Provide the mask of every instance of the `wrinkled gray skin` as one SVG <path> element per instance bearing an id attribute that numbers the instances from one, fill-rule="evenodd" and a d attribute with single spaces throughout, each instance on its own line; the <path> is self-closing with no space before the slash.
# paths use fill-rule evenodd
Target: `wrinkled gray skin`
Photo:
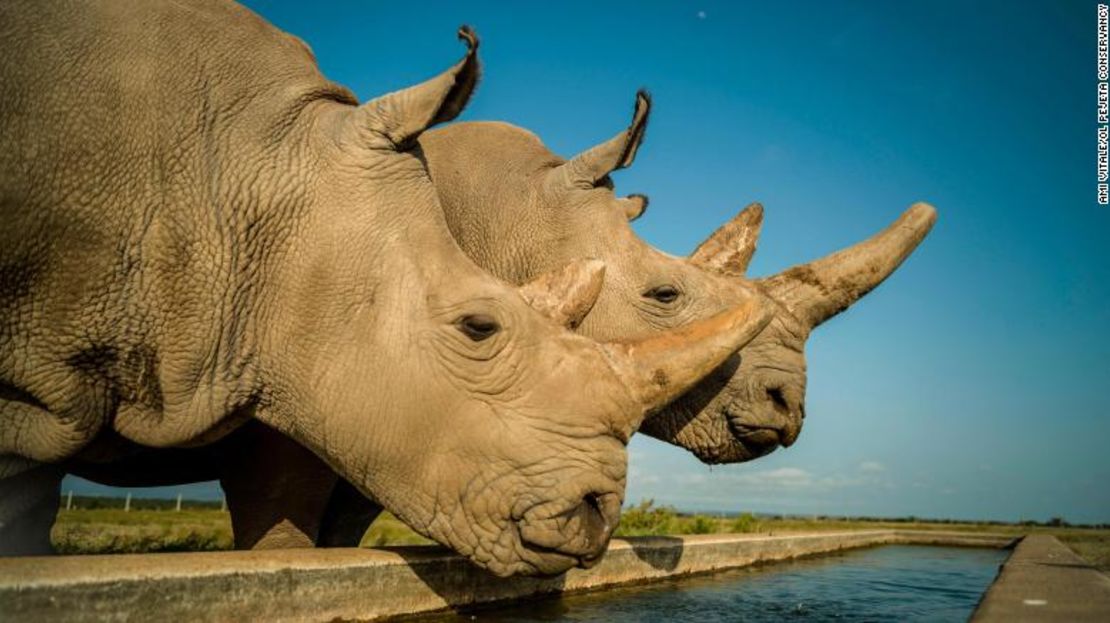
<path id="1" fill-rule="evenodd" d="M 184 3 L 96 2 L 64 4 L 36 1 L 0 4 L 0 144 L 0 427 L 0 549 L 9 553 L 45 548 L 60 473 L 71 463 L 109 464 L 138 447 L 168 448 L 210 445 L 248 421 L 282 433 L 422 533 L 445 543 L 496 573 L 553 573 L 598 559 L 617 519 L 625 480 L 625 443 L 645 412 L 668 402 L 744 344 L 767 322 L 756 296 L 704 323 L 650 340 L 601 345 L 555 325 L 574 323 L 589 309 L 601 285 L 601 264 L 581 261 L 518 291 L 481 272 L 452 242 L 415 139 L 427 126 L 452 118 L 464 107 L 477 78 L 476 39 L 462 30 L 471 48 L 464 60 L 431 81 L 357 106 L 350 93 L 322 78 L 305 46 L 237 5 L 209 0 Z"/>
<path id="2" fill-rule="evenodd" d="M 523 283 L 576 257 L 602 257 L 607 265 L 606 279 L 596 303 L 579 328 L 584 334 L 609 339 L 643 337 L 700 321 L 745 299 L 747 288 L 758 287 L 770 296 L 776 315 L 755 339 L 698 385 L 648 418 L 639 430 L 685 448 L 707 463 L 740 462 L 755 459 L 795 440 L 803 422 L 806 373 L 803 345 L 812 329 L 874 288 L 915 249 L 935 221 L 935 210 L 924 204 L 915 205 L 888 229 L 869 240 L 828 257 L 752 283 L 742 276 L 755 250 L 763 209 L 753 204 L 716 232 L 687 259 L 661 253 L 634 234 L 628 222 L 644 212 L 645 197 L 616 197 L 608 173 L 631 164 L 645 131 L 650 101 L 640 93 L 630 128 L 607 142 L 566 162 L 552 153 L 530 132 L 504 123 L 461 123 L 426 132 L 420 140 L 451 231 L 467 253 L 485 268 L 511 282 Z M 381 508 L 335 477 L 309 454 L 270 430 L 245 427 L 214 458 L 181 460 L 174 464 L 224 466 L 184 476 L 147 463 L 127 469 L 127 473 L 165 474 L 165 478 L 149 485 L 220 478 L 227 495 L 238 548 L 355 545 Z M 140 484 L 87 468 L 81 474 L 107 484 Z M 282 457 L 252 471 L 241 457 Z"/>

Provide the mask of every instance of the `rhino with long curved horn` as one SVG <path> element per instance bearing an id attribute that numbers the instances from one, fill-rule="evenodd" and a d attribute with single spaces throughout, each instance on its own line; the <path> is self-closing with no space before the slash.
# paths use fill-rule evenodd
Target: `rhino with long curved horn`
<path id="1" fill-rule="evenodd" d="M 729 306 L 742 289 L 753 283 L 744 276 L 756 247 L 763 216 L 762 207 L 754 203 L 716 231 L 685 260 L 659 252 L 633 233 L 628 222 L 642 216 L 648 202 L 642 195 L 615 196 L 610 173 L 631 165 L 645 136 L 652 102 L 643 90 L 636 97 L 631 123 L 614 137 L 563 162 L 528 131 L 503 123 L 461 123 L 428 132 L 420 140 L 452 232 L 468 255 L 499 276 L 518 283 L 573 257 L 596 257 L 607 263 L 607 279 L 597 302 L 579 330 L 594 337 L 617 338 L 648 334 L 710 316 Z M 777 312 L 769 325 L 750 343 L 696 387 L 642 423 L 641 431 L 690 450 L 707 463 L 724 463 L 751 460 L 795 441 L 803 423 L 806 374 L 803 344 L 814 327 L 859 299 L 889 276 L 926 236 L 935 221 L 935 209 L 917 203 L 883 233 L 839 253 L 754 281 L 774 303 Z"/>

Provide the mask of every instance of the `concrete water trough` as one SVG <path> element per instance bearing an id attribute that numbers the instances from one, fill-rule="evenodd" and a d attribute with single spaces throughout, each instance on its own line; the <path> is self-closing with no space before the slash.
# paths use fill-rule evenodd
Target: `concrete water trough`
<path id="1" fill-rule="evenodd" d="M 616 539 L 600 565 L 547 579 L 494 577 L 448 551 L 433 547 L 403 547 L 380 549 L 340 549 L 15 558 L 0 560 L 0 620 L 294 620 L 298 621 L 371 620 L 561 593 L 573 593 L 715 571 L 863 547 L 891 544 L 949 545 L 1003 548 L 1017 542 L 1011 535 L 901 530 L 871 530 L 783 535 L 712 535 Z M 1020 559 L 1042 556 L 1044 538 L 1038 537 L 1017 548 L 1019 562 L 1011 560 L 975 615 L 979 621 L 1012 620 L 1006 607 L 1025 573 L 1038 571 Z M 1067 580 L 1070 601 L 1089 601 L 1106 621 L 1110 608 L 1110 581 L 1093 569 L 1061 557 L 1065 567 L 1045 567 L 1052 572 L 1087 578 L 1086 583 Z M 1036 617 L 1053 613 L 1056 598 L 1047 592 L 1047 604 L 1032 612 Z"/>

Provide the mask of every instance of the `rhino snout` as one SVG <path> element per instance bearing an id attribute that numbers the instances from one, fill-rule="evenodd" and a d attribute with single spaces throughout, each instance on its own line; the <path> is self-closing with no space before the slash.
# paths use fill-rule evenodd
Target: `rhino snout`
<path id="1" fill-rule="evenodd" d="M 521 540 L 525 547 L 541 552 L 565 555 L 576 559 L 578 567 L 589 568 L 596 564 L 604 553 L 620 518 L 621 496 L 612 492 L 590 491 L 573 505 L 553 513 L 547 509 L 537 509 L 528 512 L 516 522 Z"/>
<path id="2" fill-rule="evenodd" d="M 726 413 L 730 427 L 736 440 L 745 446 L 754 458 L 768 454 L 779 446 L 786 448 L 794 444 L 800 433 L 805 415 L 804 394 L 793 386 L 781 384 L 769 384 L 758 388 L 755 393 L 760 395 L 749 400 L 747 408 Z"/>

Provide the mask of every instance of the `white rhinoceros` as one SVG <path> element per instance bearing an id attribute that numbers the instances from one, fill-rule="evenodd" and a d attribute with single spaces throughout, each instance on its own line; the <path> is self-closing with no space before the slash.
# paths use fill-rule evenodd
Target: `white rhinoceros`
<path id="1" fill-rule="evenodd" d="M 909 256 L 929 232 L 937 217 L 933 206 L 918 202 L 886 229 L 870 239 L 820 259 L 753 282 L 743 277 L 755 249 L 762 220 L 762 207 L 754 203 L 716 231 L 686 259 L 659 252 L 636 235 L 628 223 L 643 214 L 648 200 L 642 195 L 616 197 L 609 174 L 632 163 L 645 134 L 651 103 L 646 91 L 637 94 L 631 125 L 609 140 L 566 161 L 549 151 L 534 133 L 499 122 L 463 122 L 436 129 L 421 136 L 420 142 L 452 233 L 464 251 L 481 266 L 512 283 L 523 283 L 574 258 L 591 257 L 606 262 L 606 279 L 599 298 L 578 329 L 580 333 L 599 339 L 637 339 L 711 316 L 743 299 L 748 288 L 757 287 L 774 303 L 775 315 L 769 326 L 725 364 L 689 392 L 645 420 L 639 431 L 687 449 L 707 463 L 741 463 L 795 442 L 803 422 L 806 375 L 804 344 L 813 329 L 875 288 Z"/>
<path id="2" fill-rule="evenodd" d="M 460 31 L 470 50 L 458 64 L 423 84 L 358 105 L 349 91 L 324 79 L 304 45 L 236 4 L 213 0 L 165 3 L 12 1 L 0 4 L 0 216 L 0 549 L 11 552 L 42 550 L 46 542 L 66 461 L 105 462 L 135 446 L 164 448 L 209 445 L 247 421 L 261 422 L 309 449 L 338 474 L 416 528 L 498 574 L 557 572 L 598 558 L 618 517 L 625 477 L 625 443 L 645 412 L 674 399 L 751 338 L 769 319 L 757 293 L 709 321 L 641 341 L 599 344 L 556 325 L 531 307 L 570 324 L 589 308 L 600 286 L 601 265 L 583 261 L 518 291 L 480 271 L 459 249 L 450 235 L 415 139 L 428 126 L 454 118 L 466 103 L 477 79 L 476 40 L 467 28 Z"/>
<path id="3" fill-rule="evenodd" d="M 628 225 L 647 209 L 646 196 L 616 197 L 609 174 L 632 163 L 644 137 L 650 110 L 650 97 L 642 91 L 637 94 L 631 125 L 612 139 L 565 161 L 547 149 L 534 133 L 498 121 L 458 123 L 424 133 L 419 140 L 452 233 L 468 256 L 492 273 L 514 283 L 523 283 L 576 257 L 599 258 L 607 264 L 606 280 L 596 302 L 577 330 L 596 339 L 639 339 L 710 317 L 746 298 L 747 288 L 757 287 L 773 302 L 775 317 L 751 342 L 691 390 L 644 420 L 639 431 L 689 450 L 706 463 L 737 463 L 761 457 L 796 440 L 805 416 L 806 367 L 803 347 L 812 330 L 875 288 L 909 256 L 929 232 L 937 217 L 933 206 L 916 203 L 887 228 L 870 239 L 825 257 L 752 282 L 743 277 L 755 249 L 762 220 L 762 207 L 754 203 L 716 231 L 687 258 L 674 257 L 649 246 Z M 315 542 L 330 545 L 354 544 L 380 510 L 343 482 L 338 484 Z M 274 523 L 274 512 L 255 496 L 252 511 Z"/>
<path id="4" fill-rule="evenodd" d="M 751 284 L 742 276 L 754 252 L 763 210 L 754 204 L 718 230 L 687 259 L 658 252 L 635 234 L 628 223 L 642 213 L 648 200 L 642 196 L 616 197 L 608 173 L 631 164 L 643 138 L 651 103 L 646 93 L 639 93 L 630 127 L 609 141 L 567 161 L 551 153 L 534 134 L 504 123 L 460 123 L 429 131 L 419 139 L 451 231 L 475 262 L 510 282 L 524 283 L 577 257 L 602 257 L 608 268 L 601 294 L 578 330 L 597 339 L 637 339 L 701 321 L 745 300 L 749 287 L 761 288 L 773 301 L 776 316 L 756 338 L 701 383 L 648 418 L 639 430 L 689 450 L 707 463 L 740 462 L 757 458 L 795 440 L 803 423 L 806 374 L 803 346 L 812 329 L 871 290 L 896 269 L 926 236 L 935 220 L 935 210 L 924 204 L 915 205 L 885 231 L 853 247 Z M 74 466 L 78 473 L 107 484 L 132 485 L 220 479 L 227 494 L 238 548 L 355 544 L 381 508 L 340 480 L 314 457 L 280 435 L 260 426 L 247 426 L 228 438 L 206 458 L 139 455 L 123 470 L 86 465 Z M 141 483 L 126 478 L 131 473 L 148 474 Z"/>

